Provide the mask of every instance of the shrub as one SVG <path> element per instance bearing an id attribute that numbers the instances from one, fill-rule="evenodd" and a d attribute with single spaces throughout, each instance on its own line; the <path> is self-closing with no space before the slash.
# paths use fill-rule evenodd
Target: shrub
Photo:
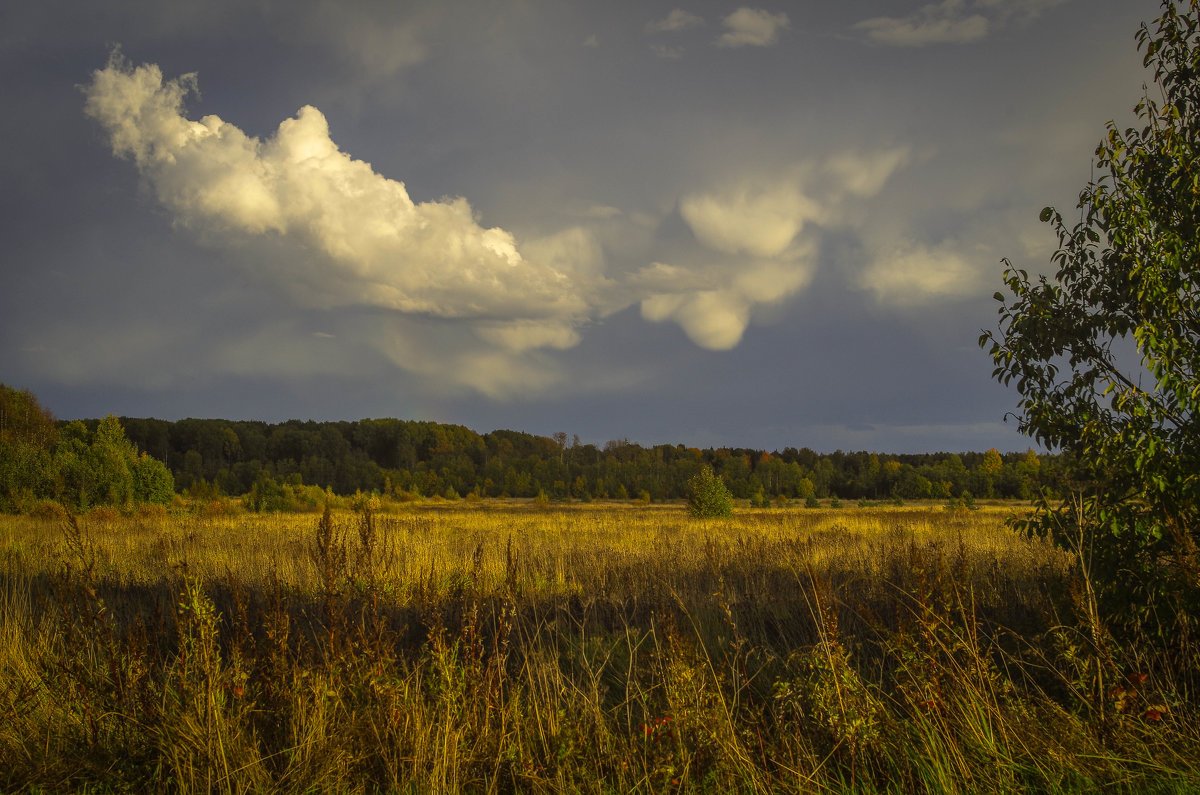
<path id="1" fill-rule="evenodd" d="M 161 521 L 167 518 L 168 513 L 166 507 L 160 504 L 154 503 L 146 503 L 138 506 L 134 511 L 134 517 L 139 520 L 146 521 Z"/>
<path id="2" fill-rule="evenodd" d="M 30 517 L 40 519 L 61 519 L 66 516 L 66 512 L 60 504 L 52 500 L 41 500 L 35 504 L 29 509 L 28 514 Z"/>
<path id="3" fill-rule="evenodd" d="M 243 501 L 247 508 L 256 512 L 274 512 L 283 510 L 285 506 L 285 495 L 284 488 L 273 478 L 267 470 L 260 470 L 250 491 L 244 496 Z"/>
<path id="4" fill-rule="evenodd" d="M 107 505 L 101 505 L 91 509 L 87 514 L 88 519 L 96 523 L 109 524 L 118 522 L 121 518 L 121 514 L 115 507 Z"/>
<path id="5" fill-rule="evenodd" d="M 689 481 L 688 496 L 689 511 L 695 516 L 708 518 L 717 517 L 728 517 L 732 515 L 732 496 L 723 481 L 715 475 L 711 467 L 705 466 Z"/>

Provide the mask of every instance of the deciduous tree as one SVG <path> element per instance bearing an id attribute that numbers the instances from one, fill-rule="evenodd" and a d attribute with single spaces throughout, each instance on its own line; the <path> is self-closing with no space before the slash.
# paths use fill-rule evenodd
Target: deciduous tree
<path id="1" fill-rule="evenodd" d="M 715 475 L 711 467 L 706 465 L 690 480 L 688 492 L 688 503 L 690 512 L 696 516 L 708 518 L 732 516 L 732 495 L 722 479 Z"/>
<path id="2" fill-rule="evenodd" d="M 1008 263 L 1004 278 L 1010 295 L 995 294 L 1001 303 L 999 328 L 980 337 L 995 363 L 995 378 L 1018 389 L 1019 429 L 1049 448 L 1067 451 L 1076 463 L 1076 492 L 1063 501 L 1044 501 L 1028 529 L 1050 535 L 1074 549 L 1098 586 L 1100 601 L 1113 615 L 1143 628 L 1152 627 L 1178 638 L 1200 618 L 1200 412 L 1200 60 L 1200 3 L 1163 0 L 1161 17 L 1138 31 L 1136 40 L 1155 85 L 1134 108 L 1139 125 L 1125 130 L 1110 122 L 1094 158 L 1099 176 L 1080 193 L 1077 222 L 1069 223 L 1051 207 L 1040 216 L 1058 235 L 1054 276 L 1033 277 Z"/>

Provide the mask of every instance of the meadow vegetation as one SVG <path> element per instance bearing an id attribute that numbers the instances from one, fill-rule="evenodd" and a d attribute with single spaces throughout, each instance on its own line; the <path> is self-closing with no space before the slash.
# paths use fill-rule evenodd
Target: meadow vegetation
<path id="1" fill-rule="evenodd" d="M 47 505 L 27 516 L 0 516 L 0 788 L 6 791 L 210 791 L 833 792 L 1194 791 L 1200 784 L 1196 648 L 1112 640 L 1079 561 L 1051 543 L 1018 535 L 1004 524 L 1015 508 L 1004 504 L 831 507 L 739 508 L 731 519 L 697 519 L 681 504 L 556 504 L 503 500 L 390 502 L 362 496 L 323 513 L 261 514 L 219 502 L 66 515 Z"/>

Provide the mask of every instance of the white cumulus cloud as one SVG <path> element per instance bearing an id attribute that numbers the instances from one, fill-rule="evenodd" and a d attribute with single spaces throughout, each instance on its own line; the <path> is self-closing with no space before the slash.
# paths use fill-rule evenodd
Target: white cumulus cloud
<path id="1" fill-rule="evenodd" d="M 927 4 L 911 14 L 900 17 L 880 16 L 858 22 L 853 28 L 864 33 L 868 39 L 880 44 L 905 47 L 920 47 L 938 44 L 965 44 L 983 39 L 994 30 L 1013 21 L 1024 24 L 1033 21 L 1044 11 L 1066 0 L 975 0 L 969 4 L 966 0 L 942 0 L 942 2 Z"/>
<path id="2" fill-rule="evenodd" d="M 646 28 L 646 33 L 674 32 L 701 25 L 705 22 L 701 17 L 679 8 L 674 8 L 665 18 L 647 23 Z"/>
<path id="3" fill-rule="evenodd" d="M 398 367 L 432 383 L 502 398 L 561 386 L 553 352 L 575 347 L 587 325 L 636 304 L 646 321 L 677 323 L 697 346 L 725 351 L 738 345 L 759 308 L 778 304 L 807 287 L 816 271 L 820 227 L 837 223 L 848 203 L 872 197 L 909 158 L 905 148 L 833 156 L 768 179 L 745 179 L 682 195 L 677 210 L 703 251 L 691 263 L 652 262 L 609 275 L 605 253 L 608 248 L 626 258 L 650 253 L 656 220 L 595 203 L 573 214 L 576 226 L 521 240 L 504 228 L 483 226 L 465 197 L 415 202 L 403 184 L 342 151 L 332 138 L 327 120 L 316 107 L 305 106 L 265 138 L 252 136 L 214 114 L 195 120 L 187 116 L 184 102 L 197 85 L 195 76 L 165 79 L 157 65 L 132 66 L 116 55 L 84 88 L 86 113 L 102 125 L 115 155 L 133 161 L 150 189 L 180 225 L 232 249 L 256 252 L 241 258 L 260 280 L 318 309 L 371 309 L 348 314 L 376 318 L 365 326 L 329 317 L 337 336 L 307 335 L 312 342 L 367 346 Z M 887 272 L 874 273 L 870 288 L 898 291 L 914 282 L 926 292 L 951 291 L 953 263 L 945 257 L 906 282 Z M 254 361 L 258 345 L 211 358 L 216 365 Z M 914 270 L 919 251 L 900 259 L 902 271 Z M 632 237 L 646 240 L 626 252 L 617 244 Z M 303 358 L 305 347 L 292 345 L 290 356 Z M 773 17 L 771 31 L 787 22 Z"/>
<path id="4" fill-rule="evenodd" d="M 979 294 L 984 279 L 995 275 L 983 268 L 986 261 L 986 250 L 966 245 L 956 240 L 947 240 L 935 245 L 928 245 L 911 239 L 885 243 L 881 242 L 872 246 L 871 262 L 858 276 L 858 286 L 873 293 L 879 302 L 897 306 L 915 306 L 942 300 L 967 298 Z"/>
<path id="5" fill-rule="evenodd" d="M 780 31 L 789 27 L 790 23 L 788 16 L 784 13 L 773 14 L 765 10 L 742 7 L 722 19 L 722 23 L 726 30 L 717 40 L 718 46 L 725 47 L 758 46 L 770 46 L 777 42 Z"/>
<path id="6" fill-rule="evenodd" d="M 926 5 L 907 17 L 874 17 L 858 23 L 854 26 L 857 30 L 863 31 L 869 39 L 878 43 L 895 46 L 916 47 L 945 43 L 962 44 L 982 39 L 988 34 L 990 22 L 987 17 L 980 14 L 967 12 L 964 0 L 942 0 L 944 2 Z"/>
<path id="7" fill-rule="evenodd" d="M 133 159 L 158 196 L 184 226 L 213 227 L 225 233 L 284 236 L 317 253 L 323 262 L 325 300 L 445 317 L 514 318 L 569 318 L 587 313 L 587 304 L 567 270 L 579 264 L 569 261 L 585 244 L 543 246 L 554 265 L 524 257 L 509 231 L 480 226 L 466 198 L 415 203 L 402 183 L 379 175 L 370 165 L 341 151 L 331 138 L 326 118 L 310 105 L 280 124 L 274 136 L 263 141 L 212 114 L 194 122 L 184 115 L 183 100 L 196 83 L 193 75 L 166 81 L 156 65 L 132 67 L 115 57 L 86 87 L 86 111 L 107 130 L 115 154 Z M 273 275 L 287 280 L 286 271 Z"/>
<path id="8" fill-rule="evenodd" d="M 975 0 L 976 6 L 994 13 L 1001 21 L 1006 22 L 1013 19 L 1022 24 L 1034 21 L 1045 11 L 1069 1 L 1067 0 Z"/>
<path id="9" fill-rule="evenodd" d="M 661 44 L 654 44 L 650 46 L 651 51 L 659 58 L 667 60 L 678 60 L 682 58 L 684 54 L 684 47 L 673 47 Z"/>

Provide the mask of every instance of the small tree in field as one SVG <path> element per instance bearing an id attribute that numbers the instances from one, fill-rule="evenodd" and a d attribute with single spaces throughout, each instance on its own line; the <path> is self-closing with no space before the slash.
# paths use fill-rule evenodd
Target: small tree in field
<path id="1" fill-rule="evenodd" d="M 691 478 L 688 489 L 688 505 L 692 515 L 705 518 L 728 517 L 732 515 L 732 496 L 725 484 L 713 471 L 710 466 L 705 465 L 698 473 Z"/>
<path id="2" fill-rule="evenodd" d="M 1164 637 L 1186 642 L 1200 616 L 1200 277 L 1200 0 L 1163 0 L 1161 16 L 1135 36 L 1157 88 L 1134 108 L 1141 126 L 1122 131 L 1111 123 L 1095 154 L 1100 177 L 1086 186 L 1079 197 L 1079 222 L 1070 226 L 1050 207 L 1040 217 L 1054 229 L 1059 240 L 1054 278 L 1034 278 L 1005 261 L 1008 295 L 995 294 L 1001 305 L 999 329 L 980 337 L 995 363 L 994 377 L 1019 390 L 1019 429 L 1048 447 L 1068 452 L 1077 464 L 1075 492 L 1060 502 L 1043 501 L 1026 527 L 1032 532 L 1053 537 L 1077 553 L 1088 580 L 1096 585 L 1096 602 L 1127 626 L 1152 629 Z"/>

